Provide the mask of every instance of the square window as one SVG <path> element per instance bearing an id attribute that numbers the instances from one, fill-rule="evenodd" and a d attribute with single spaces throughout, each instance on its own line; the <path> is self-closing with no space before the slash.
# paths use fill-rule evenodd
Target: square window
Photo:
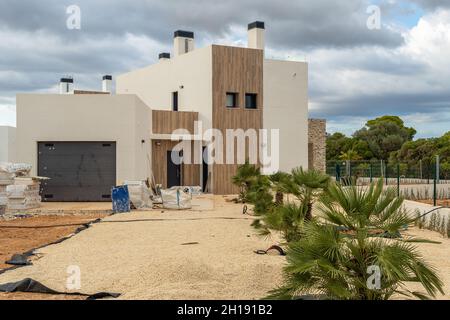
<path id="1" fill-rule="evenodd" d="M 237 108 L 238 106 L 238 95 L 239 94 L 235 93 L 228 92 L 226 95 L 226 107 L 229 108 Z"/>
<path id="2" fill-rule="evenodd" d="M 245 96 L 245 108 L 248 109 L 257 109 L 257 94 L 251 94 L 247 93 Z"/>

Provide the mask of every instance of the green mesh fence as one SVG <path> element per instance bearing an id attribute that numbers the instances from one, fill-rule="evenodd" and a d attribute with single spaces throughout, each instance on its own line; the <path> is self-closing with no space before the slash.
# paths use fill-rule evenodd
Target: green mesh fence
<path id="1" fill-rule="evenodd" d="M 327 161 L 326 172 L 336 180 L 342 183 L 347 183 L 356 182 L 357 185 L 367 185 L 372 181 L 383 178 L 386 185 L 396 187 L 399 194 L 410 200 L 432 200 L 435 204 L 441 200 L 450 199 L 450 172 L 444 167 L 437 168 L 436 162 L 419 161 L 406 163 L 396 163 L 378 160 L 373 160 L 369 161 Z"/>

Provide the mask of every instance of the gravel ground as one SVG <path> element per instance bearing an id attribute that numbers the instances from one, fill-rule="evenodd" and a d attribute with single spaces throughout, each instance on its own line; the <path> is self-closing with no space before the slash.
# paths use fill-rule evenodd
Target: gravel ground
<path id="1" fill-rule="evenodd" d="M 53 242 L 71 234 L 83 224 L 87 223 L 106 216 L 105 214 L 85 214 L 81 215 L 47 216 L 37 216 L 26 218 L 11 220 L 4 220 L 0 218 L 0 270 L 11 266 L 4 263 L 5 261 L 10 259 L 13 254 L 19 253 L 23 253 L 30 250 Z"/>
<path id="2" fill-rule="evenodd" d="M 39 281 L 51 288 L 60 291 L 66 291 L 67 267 L 71 265 L 79 265 L 81 272 L 81 292 L 90 294 L 102 291 L 122 293 L 121 299 L 260 299 L 281 282 L 281 271 L 285 261 L 284 257 L 268 255 L 260 256 L 252 252 L 257 249 L 265 249 L 274 243 L 277 239 L 264 239 L 256 235 L 250 224 L 252 218 L 242 214 L 242 206 L 224 201 L 224 197 L 214 196 L 214 210 L 198 211 L 179 211 L 157 210 L 112 216 L 105 218 L 103 223 L 96 224 L 67 241 L 41 249 L 42 258 L 34 261 L 34 265 L 10 271 L 0 276 L 0 283 L 15 281 L 28 277 Z M 450 241 L 431 231 L 413 229 L 408 233 L 424 238 L 441 241 L 441 244 L 417 244 L 425 259 L 438 269 L 445 285 L 446 299 L 450 299 Z"/>
<path id="3" fill-rule="evenodd" d="M 250 224 L 252 218 L 242 214 L 242 206 L 226 202 L 223 197 L 215 197 L 215 210 L 198 212 L 160 210 L 118 215 L 105 218 L 103 223 L 97 224 L 64 242 L 41 249 L 42 258 L 34 261 L 34 265 L 10 271 L 0 276 L 0 283 L 15 281 L 28 277 L 32 278 L 55 290 L 66 291 L 67 267 L 71 265 L 79 265 L 81 273 L 81 293 L 91 293 L 105 291 L 122 293 L 121 299 L 258 299 L 265 296 L 267 291 L 275 287 L 281 278 L 281 269 L 284 263 L 284 257 L 270 255 L 264 256 L 257 255 L 252 251 L 269 247 L 275 240 L 263 239 L 256 235 Z M 199 244 L 182 245 L 195 242 Z"/>

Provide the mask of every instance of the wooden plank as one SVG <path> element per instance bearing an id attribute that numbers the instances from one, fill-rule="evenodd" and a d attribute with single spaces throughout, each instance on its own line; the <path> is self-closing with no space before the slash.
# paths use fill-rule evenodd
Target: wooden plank
<path id="1" fill-rule="evenodd" d="M 257 130 L 263 127 L 263 50 L 213 45 L 212 50 L 213 72 L 213 127 L 222 131 L 224 138 L 224 143 L 226 143 L 226 129 L 241 129 L 246 130 L 252 128 Z M 239 191 L 231 182 L 232 176 L 235 175 L 238 165 L 213 164 L 213 182 L 212 186 L 214 194 L 235 194 Z M 238 93 L 238 108 L 226 108 L 226 92 L 233 92 Z M 257 95 L 257 109 L 245 109 L 245 93 L 252 93 Z M 248 154 L 248 148 L 245 153 Z"/>
<path id="2" fill-rule="evenodd" d="M 187 129 L 192 135 L 194 132 L 194 122 L 198 120 L 198 112 L 169 111 L 161 110 L 152 110 L 152 126 L 154 134 L 171 134 L 174 130 L 179 129 Z"/>

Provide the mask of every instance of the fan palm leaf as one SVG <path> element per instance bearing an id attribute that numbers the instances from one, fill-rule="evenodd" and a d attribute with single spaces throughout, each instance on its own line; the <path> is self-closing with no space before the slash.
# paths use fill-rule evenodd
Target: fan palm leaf
<path id="1" fill-rule="evenodd" d="M 313 296 L 317 298 L 353 300 L 385 300 L 397 295 L 427 299 L 443 292 L 443 285 L 434 268 L 427 263 L 412 244 L 397 238 L 389 239 L 380 236 L 380 232 L 398 233 L 413 222 L 402 208 L 402 198 L 398 198 L 393 191 L 383 189 L 383 182 L 379 181 L 366 188 L 359 188 L 355 186 L 330 185 L 325 194 L 320 197 L 319 207 L 323 217 L 321 221 L 315 219 L 304 224 L 302 238 L 290 243 L 287 253 L 287 265 L 284 269 L 284 285 L 270 292 L 268 299 L 294 299 Z M 406 285 L 409 281 L 421 284 L 425 292 L 410 291 Z M 375 281 L 375 287 L 370 282 L 373 269 L 380 282 Z"/>

